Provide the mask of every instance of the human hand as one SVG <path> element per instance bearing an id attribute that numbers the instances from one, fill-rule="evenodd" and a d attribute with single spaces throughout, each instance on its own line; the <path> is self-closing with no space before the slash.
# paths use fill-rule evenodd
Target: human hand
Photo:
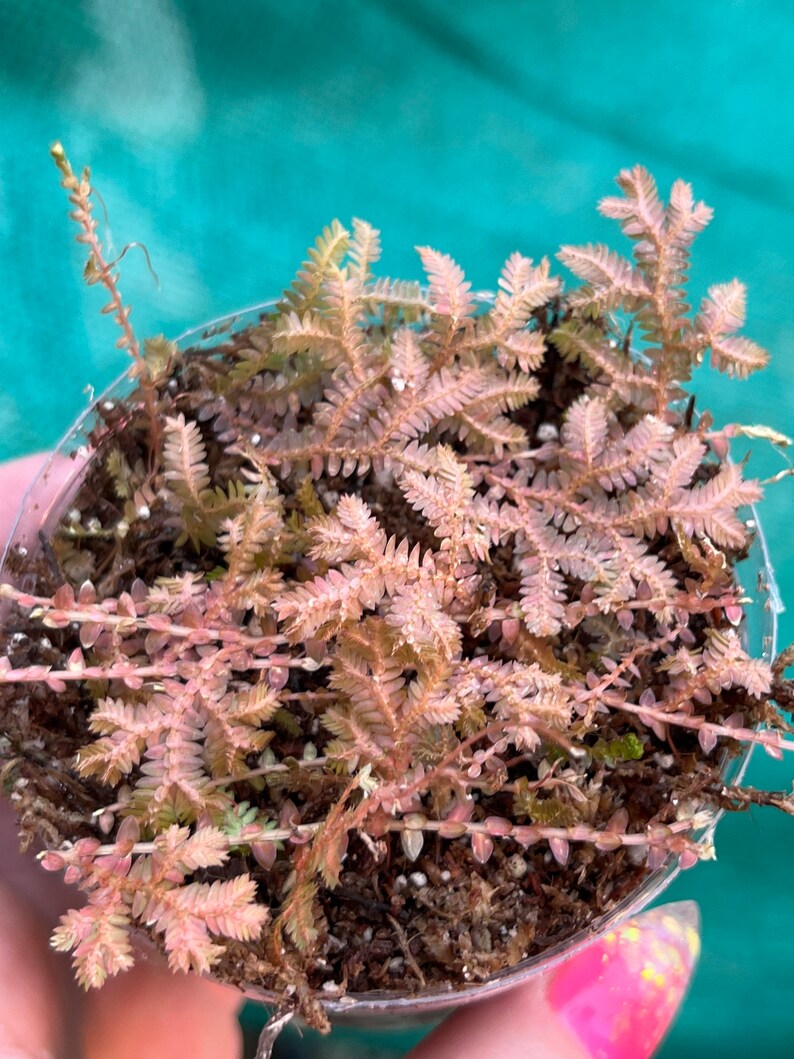
<path id="1" fill-rule="evenodd" d="M 242 1000 L 236 990 L 196 976 L 176 975 L 155 959 L 140 958 L 132 970 L 85 995 L 74 985 L 67 963 L 48 948 L 47 937 L 59 914 L 74 903 L 76 893 L 17 850 L 13 812 L 7 803 L 0 803 L 0 1059 L 139 1059 L 171 1059 L 189 1054 L 192 1059 L 230 1059 L 240 1055 L 241 1043 L 236 1014 Z M 546 978 L 459 1010 L 410 1053 L 409 1059 L 586 1059 L 645 1059 L 652 1055 L 672 1020 L 685 993 L 698 953 L 697 910 L 693 903 L 680 903 L 641 914 L 576 955 Z M 0 542 L 6 540 L 26 487 L 45 458 L 35 456 L 0 466 Z"/>

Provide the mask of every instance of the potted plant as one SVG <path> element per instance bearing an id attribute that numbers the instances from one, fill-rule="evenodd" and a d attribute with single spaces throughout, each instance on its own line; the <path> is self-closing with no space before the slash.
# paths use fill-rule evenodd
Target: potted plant
<path id="1" fill-rule="evenodd" d="M 694 316 L 685 299 L 690 246 L 712 213 L 678 180 L 666 205 L 642 167 L 619 174 L 620 195 L 599 205 L 633 242 L 633 262 L 602 246 L 564 247 L 559 257 L 584 283 L 566 293 L 547 263 L 510 256 L 494 296 L 475 295 L 451 257 L 421 247 L 426 284 L 374 278 L 380 233 L 362 221 L 327 228 L 283 298 L 176 343 L 160 338 L 140 344 L 96 232 L 88 171 L 76 177 L 59 145 L 53 149 L 88 256 L 86 280 L 104 287 L 133 367 L 94 407 L 30 493 L 4 562 L 5 621 L 0 662 L 6 787 L 16 800 L 23 836 L 45 842 L 42 864 L 80 886 L 87 902 L 63 917 L 52 944 L 73 954 L 77 975 L 90 988 L 131 965 L 130 931 L 143 932 L 176 969 L 212 974 L 325 1029 L 331 1016 L 435 1011 L 507 986 L 563 956 L 656 895 L 674 870 L 711 856 L 715 815 L 756 802 L 792 811 L 788 796 L 741 786 L 743 753 L 756 743 L 775 756 L 791 746 L 781 711 L 791 695 L 763 634 L 764 581 L 748 583 L 746 570 L 762 543 L 743 515 L 762 492 L 728 456 L 728 438 L 746 428 L 717 428 L 682 387 L 708 351 L 714 367 L 740 378 L 765 365 L 767 353 L 742 335 L 745 289 L 737 281 L 712 287 Z M 38 504 L 55 474 L 64 482 L 55 501 Z"/>

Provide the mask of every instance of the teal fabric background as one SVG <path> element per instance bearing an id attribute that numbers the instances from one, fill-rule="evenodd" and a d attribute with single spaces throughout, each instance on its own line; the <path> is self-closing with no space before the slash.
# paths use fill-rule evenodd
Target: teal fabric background
<path id="1" fill-rule="evenodd" d="M 790 433 L 794 406 L 794 13 L 786 0 L 600 0 L 345 0 L 280 3 L 240 0 L 225 7 L 210 0 L 25 0 L 0 0 L 0 363 L 0 456 L 10 457 L 53 445 L 84 405 L 86 385 L 100 389 L 124 367 L 109 321 L 98 316 L 99 295 L 80 284 L 81 262 L 46 148 L 60 136 L 76 164 L 88 161 L 109 209 L 114 245 L 145 241 L 162 284 L 158 290 L 139 255 L 124 261 L 122 287 L 140 333 L 170 333 L 278 293 L 319 229 L 335 216 L 361 215 L 384 229 L 384 274 L 418 276 L 413 244 L 428 243 L 454 255 L 477 286 L 492 286 L 502 260 L 515 248 L 537 258 L 563 243 L 617 238 L 593 208 L 620 168 L 642 161 L 665 187 L 682 175 L 716 211 L 716 220 L 700 241 L 692 277 L 697 299 L 709 283 L 741 276 L 750 286 L 748 333 L 772 350 L 775 359 L 765 375 L 740 384 L 703 374 L 697 384 L 719 421 L 760 422 Z M 794 958 L 791 922 L 794 820 L 759 811 L 724 821 L 718 835 L 718 861 L 681 876 L 670 897 L 695 897 L 702 905 L 704 952 L 697 980 L 662 1055 L 783 1058 L 794 1055 Z M 794 484 L 773 487 L 762 511 L 784 598 L 794 602 L 794 557 L 790 521 Z M 788 787 L 794 767 L 757 756 L 750 777 L 758 783 Z M 759 476 L 781 469 L 780 459 L 760 448 L 749 466 Z M 343 1036 L 346 1055 L 387 1054 L 386 1047 Z M 784 614 L 781 641 L 794 638 L 794 619 Z"/>

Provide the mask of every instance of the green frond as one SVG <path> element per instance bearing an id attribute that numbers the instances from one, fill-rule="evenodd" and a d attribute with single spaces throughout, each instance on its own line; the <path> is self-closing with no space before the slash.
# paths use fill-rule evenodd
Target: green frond
<path id="1" fill-rule="evenodd" d="M 326 318 L 316 311 L 305 311 L 302 315 L 293 310 L 282 317 L 276 324 L 272 339 L 274 351 L 290 356 L 297 353 L 306 352 L 310 349 L 316 353 L 323 352 L 327 354 L 336 350 L 338 345 L 338 339 Z"/>
<path id="2" fill-rule="evenodd" d="M 279 311 L 286 314 L 302 314 L 323 306 L 323 288 L 331 269 L 340 266 L 350 246 L 350 233 L 342 226 L 338 220 L 334 220 L 318 237 L 313 247 L 309 249 L 308 256 L 291 287 L 284 292 L 282 301 L 278 306 Z"/>

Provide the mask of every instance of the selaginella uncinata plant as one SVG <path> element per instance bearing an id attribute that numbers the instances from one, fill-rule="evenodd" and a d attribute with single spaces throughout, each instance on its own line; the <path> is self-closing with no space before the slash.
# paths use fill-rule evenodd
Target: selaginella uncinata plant
<path id="1" fill-rule="evenodd" d="M 764 366 L 768 354 L 741 334 L 746 289 L 737 281 L 712 286 L 694 314 L 685 293 L 690 247 L 712 213 L 678 180 L 666 205 L 640 166 L 617 177 L 621 193 L 599 205 L 633 243 L 633 261 L 599 245 L 563 248 L 558 257 L 584 284 L 566 292 L 547 262 L 511 255 L 492 298 L 475 295 L 450 256 L 420 247 L 426 284 L 373 277 L 380 233 L 363 221 L 326 228 L 282 300 L 253 324 L 188 351 L 160 337 L 140 345 L 98 236 L 88 171 L 77 177 L 58 146 L 54 152 L 88 256 L 86 280 L 104 286 L 133 364 L 134 392 L 99 405 L 86 474 L 36 556 L 11 547 L 5 567 L 6 620 L 0 670 L 5 785 L 16 802 L 24 837 L 44 840 L 43 864 L 83 889 L 86 902 L 63 917 L 52 945 L 72 952 L 79 981 L 93 987 L 132 964 L 131 931 L 142 927 L 164 951 L 172 967 L 266 986 L 319 1027 L 326 1023 L 318 997 L 376 989 L 413 991 L 477 981 L 561 941 L 601 917 L 672 856 L 685 868 L 712 855 L 709 823 L 716 810 L 764 803 L 792 811 L 789 795 L 725 785 L 724 762 L 754 742 L 775 756 L 792 745 L 781 709 L 791 704 L 782 669 L 745 652 L 743 614 L 757 587 L 741 584 L 737 567 L 752 543 L 744 513 L 762 492 L 727 456 L 728 438 L 744 428 L 717 428 L 683 388 L 702 358 L 739 379 Z"/>

